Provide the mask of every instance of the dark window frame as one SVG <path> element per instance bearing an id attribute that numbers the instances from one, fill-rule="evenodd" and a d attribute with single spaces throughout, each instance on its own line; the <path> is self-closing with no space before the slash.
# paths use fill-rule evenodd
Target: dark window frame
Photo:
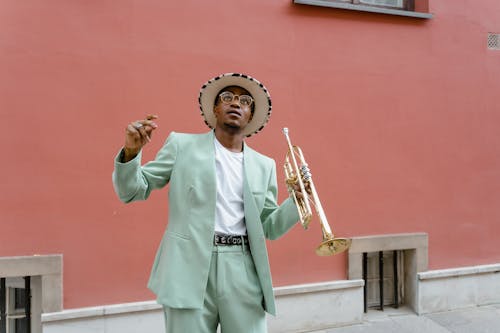
<path id="1" fill-rule="evenodd" d="M 363 0 L 331 0 L 329 1 L 343 3 L 348 3 L 353 5 L 366 6 L 379 8 L 383 8 L 399 10 L 410 11 L 414 11 L 415 9 L 415 1 L 413 0 L 402 0 L 403 4 L 401 7 L 395 6 L 391 6 L 379 4 L 364 3 Z"/>
<path id="2" fill-rule="evenodd" d="M 31 333 L 31 276 L 24 276 L 24 287 L 10 286 L 6 283 L 6 277 L 0 277 L 0 333 L 14 332 L 15 333 Z"/>
<path id="3" fill-rule="evenodd" d="M 374 5 L 370 5 L 362 3 L 358 0 L 293 0 L 293 4 L 325 7 L 344 10 L 348 10 L 381 14 L 400 16 L 422 19 L 432 19 L 434 15 L 426 11 L 418 11 L 416 7 L 417 0 L 408 0 L 404 3 L 408 10 L 397 7 L 393 7 Z M 420 0 L 423 1 L 427 0 Z"/>

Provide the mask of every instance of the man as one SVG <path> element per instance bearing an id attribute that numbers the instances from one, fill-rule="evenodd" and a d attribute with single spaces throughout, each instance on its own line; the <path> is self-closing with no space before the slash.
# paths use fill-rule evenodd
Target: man
<path id="1" fill-rule="evenodd" d="M 124 202 L 147 199 L 152 190 L 160 188 L 169 183 L 169 218 L 167 227 L 154 262 L 148 286 L 157 296 L 158 303 L 164 306 L 167 333 L 214 333 L 220 323 L 222 333 L 261 333 L 267 331 L 265 312 L 275 315 L 275 306 L 265 238 L 276 239 L 288 231 L 299 219 L 297 209 L 292 199 L 288 198 L 279 207 L 276 203 L 277 195 L 276 166 L 273 160 L 256 152 L 245 143 L 244 139 L 260 131 L 266 124 L 271 113 L 271 100 L 267 89 L 255 79 L 242 74 L 227 73 L 210 80 L 202 87 L 199 97 L 200 109 L 207 125 L 214 130 L 203 134 L 183 134 L 172 132 L 154 160 L 141 167 L 141 150 L 157 127 L 154 115 L 129 124 L 126 129 L 125 145 L 116 158 L 113 180 L 118 197 Z"/>

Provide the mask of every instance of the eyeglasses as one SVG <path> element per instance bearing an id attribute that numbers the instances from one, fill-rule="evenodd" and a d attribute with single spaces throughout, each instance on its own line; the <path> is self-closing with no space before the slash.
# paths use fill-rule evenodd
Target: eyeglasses
<path id="1" fill-rule="evenodd" d="M 250 107 L 254 101 L 252 97 L 248 95 L 236 95 L 233 93 L 229 91 L 224 91 L 226 92 L 222 92 L 219 96 L 222 102 L 226 104 L 228 104 L 232 103 L 235 99 L 236 98 L 238 98 L 240 105 L 246 107 Z"/>

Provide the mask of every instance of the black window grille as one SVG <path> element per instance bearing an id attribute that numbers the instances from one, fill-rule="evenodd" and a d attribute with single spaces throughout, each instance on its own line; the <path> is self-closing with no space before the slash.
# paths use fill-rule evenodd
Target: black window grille
<path id="1" fill-rule="evenodd" d="M 0 333 L 31 333 L 31 277 L 27 275 L 24 279 L 24 288 L 11 288 L 7 286 L 6 278 L 0 278 Z"/>
<path id="2" fill-rule="evenodd" d="M 378 285 L 379 291 L 378 295 L 379 299 L 379 309 L 383 311 L 384 309 L 384 271 L 387 269 L 392 269 L 393 273 L 392 277 L 393 292 L 393 296 L 392 303 L 393 307 L 398 308 L 401 303 L 401 300 L 399 296 L 399 272 L 398 263 L 399 259 L 402 254 L 402 251 L 396 251 L 396 250 L 392 252 L 392 263 L 384 263 L 384 253 L 381 251 L 378 252 Z M 368 253 L 363 253 L 362 262 L 362 268 L 364 284 L 364 312 L 366 313 L 368 309 L 368 290 L 369 286 L 368 267 Z M 387 268 L 387 264 L 389 264 L 389 268 Z"/>

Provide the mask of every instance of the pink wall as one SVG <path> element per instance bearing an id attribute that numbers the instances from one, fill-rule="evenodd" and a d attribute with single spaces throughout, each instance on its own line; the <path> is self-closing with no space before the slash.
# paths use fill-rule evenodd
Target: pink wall
<path id="1" fill-rule="evenodd" d="M 166 190 L 153 194 L 149 201 L 126 206 L 119 202 L 112 190 L 111 177 L 114 156 L 122 144 L 125 124 L 148 113 L 159 113 L 159 129 L 145 153 L 146 160 L 153 157 L 170 131 L 200 132 L 206 130 L 197 108 L 197 93 L 204 80 L 223 72 L 240 71 L 253 75 L 267 85 L 273 97 L 274 112 L 270 123 L 262 133 L 248 141 L 250 145 L 275 158 L 281 166 L 286 148 L 280 129 L 288 125 L 293 142 L 302 146 L 315 177 L 316 185 L 330 221 L 339 236 L 416 232 L 428 232 L 430 269 L 499 262 L 498 237 L 500 230 L 500 152 L 498 92 L 500 88 L 500 51 L 486 50 L 486 32 L 500 32 L 500 4 L 493 0 L 430 0 L 429 9 L 436 17 L 425 20 L 296 5 L 288 1 L 158 1 L 73 1 L 1 1 L 0 6 L 0 137 L 2 155 L 0 191 L 0 256 L 64 253 L 64 308 L 152 299 L 145 286 L 155 251 L 166 223 Z M 307 233 L 298 226 L 282 239 L 269 244 L 275 286 L 345 278 L 345 255 L 321 259 L 312 252 L 321 239 L 317 223 Z M 285 198 L 285 188 L 282 182 L 280 199 Z"/>

